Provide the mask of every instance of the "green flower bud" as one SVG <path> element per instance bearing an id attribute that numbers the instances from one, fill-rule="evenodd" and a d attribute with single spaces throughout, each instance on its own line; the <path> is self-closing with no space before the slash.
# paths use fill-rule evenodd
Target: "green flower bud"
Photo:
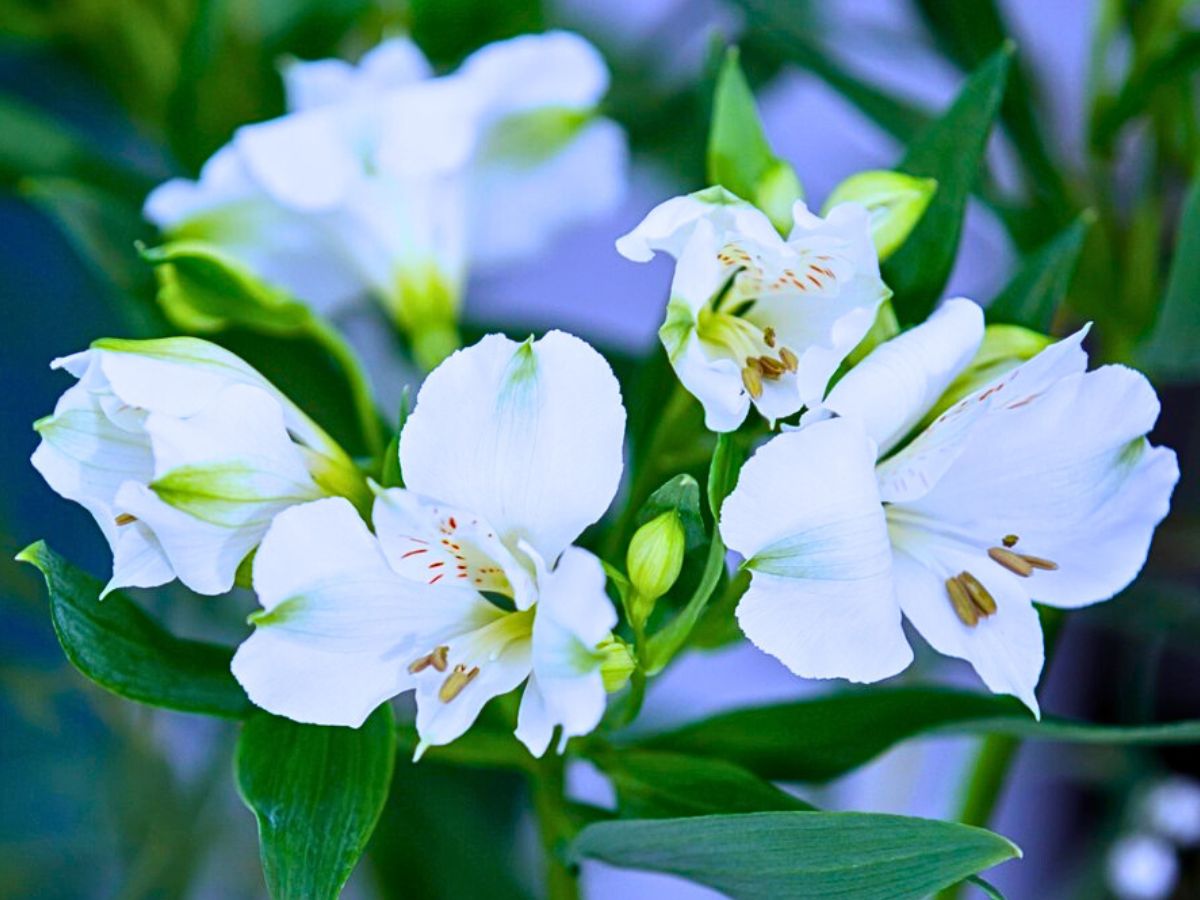
<path id="1" fill-rule="evenodd" d="M 679 576 L 686 548 L 686 534 L 678 512 L 672 509 L 663 512 L 638 528 L 630 542 L 627 554 L 627 571 L 636 596 L 631 601 L 630 617 L 638 620 L 638 626 L 647 619 L 655 601 L 669 591 Z"/>
<path id="2" fill-rule="evenodd" d="M 600 670 L 605 689 L 609 693 L 616 693 L 627 683 L 637 664 L 628 644 L 616 636 L 611 636 L 596 647 L 596 651 L 601 659 Z"/>
<path id="3" fill-rule="evenodd" d="M 826 214 L 836 205 L 847 202 L 857 202 L 866 207 L 871 214 L 873 238 L 880 261 L 885 260 L 903 244 L 926 210 L 937 188 L 937 181 L 886 170 L 860 172 L 841 182 L 827 198 L 822 213 Z"/>
<path id="4" fill-rule="evenodd" d="M 414 357 L 418 365 L 428 372 L 461 346 L 456 326 L 460 291 L 433 262 L 429 264 L 408 266 L 396 276 L 396 289 L 393 296 L 385 298 L 385 305 L 389 314 L 410 340 Z"/>
<path id="5" fill-rule="evenodd" d="M 781 234 L 787 235 L 793 223 L 792 209 L 795 202 L 802 197 L 802 187 L 793 167 L 785 161 L 775 160 L 763 173 L 754 187 L 753 202 L 765 213 Z"/>
<path id="6" fill-rule="evenodd" d="M 1053 338 L 1020 326 L 1005 324 L 987 325 L 982 343 L 971 363 L 948 387 L 937 403 L 918 426 L 918 430 L 924 428 L 943 412 L 963 398 L 997 379 L 1007 372 L 1033 357 L 1052 342 Z"/>

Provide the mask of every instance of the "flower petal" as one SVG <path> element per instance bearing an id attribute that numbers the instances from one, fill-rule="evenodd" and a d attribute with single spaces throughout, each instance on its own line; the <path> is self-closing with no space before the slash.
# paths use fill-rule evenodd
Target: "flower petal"
<path id="1" fill-rule="evenodd" d="M 926 536 L 898 540 L 894 566 L 897 596 L 905 616 L 937 652 L 968 661 L 992 692 L 1015 695 L 1038 716 L 1039 708 L 1035 692 L 1044 661 L 1043 639 L 1039 618 L 1025 587 L 1016 576 L 989 563 L 987 557 L 954 543 Z M 944 580 L 967 570 L 979 579 L 994 599 L 998 610 L 970 627 L 954 612 Z M 912 555 L 920 552 L 920 561 Z"/>
<path id="2" fill-rule="evenodd" d="M 1027 362 L 1007 372 L 994 382 L 967 396 L 944 412 L 900 451 L 880 464 L 877 470 L 881 496 L 885 502 L 910 502 L 928 493 L 973 439 L 977 424 L 998 409 L 1019 409 L 1070 374 L 1083 372 L 1087 364 L 1087 357 L 1081 346 L 1087 327 L 1049 346 Z"/>
<path id="3" fill-rule="evenodd" d="M 1027 580 L 1028 590 L 1040 601 L 1063 606 L 1077 606 L 1108 599 L 1132 581 L 1144 563 L 1155 527 L 1166 515 L 1179 470 L 1172 451 L 1150 448 L 1143 436 L 1152 428 L 1160 409 L 1153 388 L 1142 375 L 1122 366 L 1106 366 L 1092 372 L 1072 374 L 1033 396 L 1022 393 L 1015 403 L 994 406 L 976 425 L 956 461 L 927 494 L 902 505 L 907 514 L 951 526 L 982 551 L 999 545 L 1008 534 L 1018 538 L 1011 550 L 1054 561 L 1058 568 L 1051 571 L 1036 570 Z"/>
<path id="4" fill-rule="evenodd" d="M 873 477 L 874 446 L 853 423 L 834 419 L 778 436 L 759 449 L 742 469 L 737 486 L 721 509 L 720 528 L 727 545 L 743 555 L 752 574 L 751 585 L 737 609 L 738 622 L 752 643 L 775 656 L 799 676 L 819 678 L 841 677 L 860 682 L 876 681 L 901 671 L 912 659 L 902 630 L 900 612 L 892 593 L 891 554 L 883 512 Z"/>
<path id="5" fill-rule="evenodd" d="M 354 184 L 365 176 L 363 162 L 355 147 L 353 129 L 339 108 L 322 107 L 261 123 L 244 126 L 236 132 L 233 142 L 251 175 L 276 202 L 300 214 L 332 210 L 344 199 Z"/>
<path id="6" fill-rule="evenodd" d="M 516 735 L 536 757 L 545 753 L 555 727 L 562 725 L 561 751 L 570 737 L 588 734 L 599 724 L 607 701 L 600 667 L 602 660 L 595 648 L 610 635 L 618 620 L 605 589 L 606 577 L 598 558 L 583 549 L 568 547 L 553 570 L 539 572 L 540 597 L 533 626 L 532 645 L 532 677 L 521 702 Z"/>
<path id="7" fill-rule="evenodd" d="M 537 599 L 537 588 L 529 572 L 500 539 L 491 525 L 470 511 L 450 508 L 406 490 L 392 489 L 381 493 L 374 504 L 373 522 L 384 553 L 395 572 L 423 583 L 457 587 L 468 586 L 475 590 L 498 593 L 513 598 L 517 609 L 528 609 Z"/>
<path id="8" fill-rule="evenodd" d="M 780 242 L 780 237 L 765 215 L 755 207 L 718 186 L 693 194 L 671 198 L 652 209 L 638 226 L 617 240 L 616 247 L 621 255 L 635 262 L 648 262 L 658 250 L 680 258 L 698 223 L 707 221 L 722 243 L 732 234 L 771 245 Z"/>
<path id="9" fill-rule="evenodd" d="M 254 559 L 254 586 L 265 611 L 256 616 L 256 632 L 237 650 L 232 669 L 255 705 L 301 722 L 357 727 L 382 701 L 414 685 L 409 664 L 432 647 L 461 632 L 476 629 L 499 611 L 470 591 L 432 589 L 395 574 L 388 565 L 377 542 L 348 501 L 332 497 L 289 509 L 275 518 Z"/>
<path id="10" fill-rule="evenodd" d="M 970 363 L 983 339 L 984 320 L 981 308 L 968 299 L 954 299 L 946 302 L 924 323 L 880 345 L 841 379 L 823 402 L 824 409 L 859 421 L 884 455 L 908 433 L 937 401 L 951 381 Z"/>
<path id="11" fill-rule="evenodd" d="M 498 616 L 491 623 L 447 642 L 447 672 L 443 673 L 431 667 L 415 675 L 418 712 L 416 723 L 421 742 L 416 755 L 420 755 L 426 746 L 441 746 L 461 736 L 472 725 L 487 701 L 514 689 L 529 676 L 531 668 L 531 631 L 534 610 L 506 613 L 497 610 Z M 462 686 L 451 690 L 456 676 Z"/>
<path id="12" fill-rule="evenodd" d="M 357 66 L 338 59 L 326 59 L 309 62 L 291 61 L 282 71 L 289 111 L 293 112 L 337 104 L 370 101 L 372 97 L 387 90 L 427 79 L 432 73 L 428 62 L 417 46 L 407 37 L 395 37 L 384 41 L 366 53 Z"/>
<path id="13" fill-rule="evenodd" d="M 472 510 L 495 527 L 509 548 L 526 539 L 543 558 L 552 560 L 607 509 L 621 478 L 625 414 L 617 381 L 604 358 L 582 340 L 554 330 L 541 339 L 518 344 L 500 335 L 489 335 L 473 347 L 455 353 L 426 378 L 400 440 L 400 457 L 407 487 L 452 507 Z"/>
<path id="14" fill-rule="evenodd" d="M 186 419 L 150 414 L 145 425 L 154 451 L 155 477 L 149 486 L 127 481 L 116 496 L 120 507 L 150 527 L 181 580 L 199 593 L 218 594 L 231 589 L 239 563 L 257 545 L 277 512 L 323 495 L 306 470 L 299 447 L 291 441 L 284 423 L 282 408 L 271 395 L 255 387 L 234 383 L 221 392 L 210 407 Z"/>

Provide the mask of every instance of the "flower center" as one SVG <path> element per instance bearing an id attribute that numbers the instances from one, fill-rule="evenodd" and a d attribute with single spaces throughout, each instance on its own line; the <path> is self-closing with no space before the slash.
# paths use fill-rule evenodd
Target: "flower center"
<path id="1" fill-rule="evenodd" d="M 972 628 L 979 620 L 995 613 L 998 608 L 993 597 L 971 573 L 964 571 L 945 581 L 951 604 L 961 621 Z M 1009 571 L 1022 577 L 1030 577 L 1035 570 L 1052 571 L 1058 569 L 1057 563 L 1047 559 L 1013 551 L 1020 538 L 1014 534 L 1007 534 L 1002 539 L 1003 546 L 990 547 L 987 552 L 990 558 Z"/>

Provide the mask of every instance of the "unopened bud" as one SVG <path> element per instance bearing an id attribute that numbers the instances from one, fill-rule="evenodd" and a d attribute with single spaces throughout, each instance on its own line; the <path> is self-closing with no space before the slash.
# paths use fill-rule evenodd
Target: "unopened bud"
<path id="1" fill-rule="evenodd" d="M 611 636 L 596 647 L 601 659 L 600 670 L 606 692 L 615 693 L 625 686 L 636 667 L 636 663 L 628 645 L 618 637 Z"/>
<path id="2" fill-rule="evenodd" d="M 630 581 L 637 596 L 631 615 L 644 622 L 657 599 L 669 591 L 679 576 L 686 548 L 686 535 L 679 514 L 674 510 L 666 510 L 639 527 L 630 542 L 627 555 L 627 569 Z"/>
<path id="3" fill-rule="evenodd" d="M 887 258 L 903 244 L 926 210 L 937 188 L 936 181 L 887 170 L 877 170 L 858 173 L 841 182 L 831 193 L 825 202 L 824 213 L 841 203 L 854 202 L 863 205 L 871 215 L 872 235 L 878 256 L 881 261 Z"/>
<path id="4" fill-rule="evenodd" d="M 793 167 L 785 161 L 775 160 L 771 166 L 764 172 L 756 184 L 753 201 L 768 217 L 778 230 L 785 235 L 790 231 L 793 223 L 793 204 L 803 196 L 802 187 Z"/>

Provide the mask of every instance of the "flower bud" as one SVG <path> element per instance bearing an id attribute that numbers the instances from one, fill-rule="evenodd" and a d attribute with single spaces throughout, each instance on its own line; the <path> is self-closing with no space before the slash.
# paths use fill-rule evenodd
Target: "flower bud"
<path id="1" fill-rule="evenodd" d="M 655 601 L 673 587 L 681 571 L 686 545 L 686 535 L 679 514 L 674 510 L 666 510 L 639 527 L 630 542 L 627 554 L 627 569 L 630 581 L 637 595 L 632 603 L 631 616 L 639 620 L 639 624 L 647 619 Z"/>
<path id="2" fill-rule="evenodd" d="M 615 693 L 625 686 L 636 667 L 636 663 L 628 644 L 617 637 L 611 636 L 596 647 L 601 659 L 600 670 L 606 692 Z"/>
<path id="3" fill-rule="evenodd" d="M 936 181 L 887 170 L 860 172 L 841 182 L 831 193 L 825 203 L 823 214 L 839 204 L 853 202 L 866 206 L 871 215 L 872 235 L 880 261 L 885 260 L 903 244 L 926 210 L 937 188 Z"/>
<path id="4" fill-rule="evenodd" d="M 768 217 L 778 230 L 785 235 L 790 231 L 793 221 L 793 204 L 803 196 L 802 187 L 793 167 L 785 161 L 777 160 L 762 174 L 755 186 L 753 201 Z"/>
<path id="5" fill-rule="evenodd" d="M 389 314 L 409 339 L 414 359 L 423 370 L 430 371 L 461 346 L 457 330 L 457 319 L 460 289 L 435 265 L 431 263 L 406 267 L 397 277 L 396 288 L 392 295 L 383 299 Z"/>

